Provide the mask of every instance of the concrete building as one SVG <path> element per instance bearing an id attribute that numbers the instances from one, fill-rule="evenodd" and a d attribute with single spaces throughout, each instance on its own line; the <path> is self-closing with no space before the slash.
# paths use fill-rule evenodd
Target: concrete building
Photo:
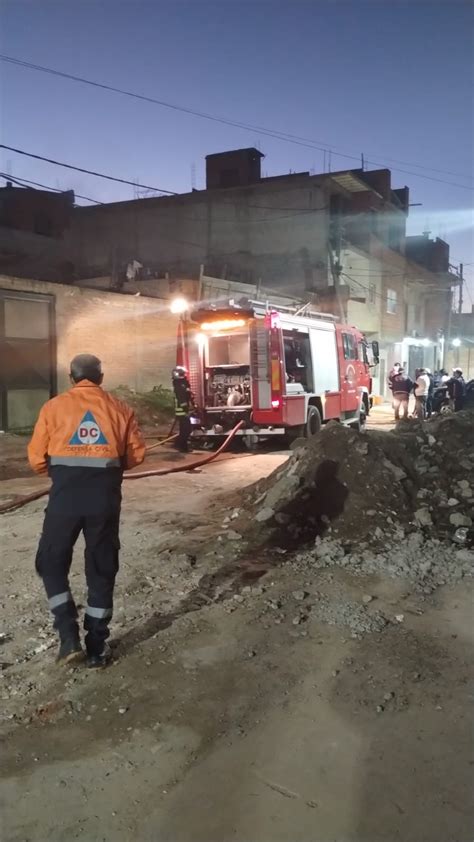
<path id="1" fill-rule="evenodd" d="M 464 377 L 466 382 L 474 378 L 474 306 L 471 313 L 453 314 L 451 319 L 449 335 L 446 342 L 446 349 L 445 366 L 449 372 L 454 367 L 458 367 L 462 368 Z"/>
<path id="2" fill-rule="evenodd" d="M 64 249 L 64 233 L 70 225 L 74 209 L 74 191 L 58 192 L 15 186 L 7 180 L 6 186 L 0 189 L 0 272 L 23 277 L 33 277 L 41 279 L 68 281 L 72 279 L 72 266 Z"/>
<path id="3" fill-rule="evenodd" d="M 399 357 L 411 370 L 423 362 L 434 369 L 442 360 L 449 324 L 453 284 L 459 283 L 449 264 L 449 247 L 440 240 L 406 236 L 406 222 L 409 209 L 409 188 L 393 189 L 389 169 L 370 171 L 359 169 L 313 175 L 307 172 L 264 178 L 261 172 L 262 153 L 252 148 L 209 155 L 206 160 L 206 189 L 177 196 L 152 197 L 97 206 L 74 208 L 69 225 L 61 232 L 63 278 L 79 284 L 165 297 L 199 275 L 223 278 L 234 283 L 270 288 L 277 294 L 299 299 L 311 299 L 318 307 L 360 327 L 370 338 L 381 341 L 381 364 L 375 386 L 383 395 L 389 368 Z"/>
<path id="4" fill-rule="evenodd" d="M 225 155 L 211 156 L 207 160 L 209 183 L 214 186 L 220 179 L 225 185 L 174 197 L 157 197 L 76 210 L 68 239 L 68 250 L 79 278 L 112 274 L 118 285 L 126 283 L 126 269 L 134 260 L 143 265 L 143 277 L 186 276 L 203 263 L 207 274 L 247 283 L 262 281 L 296 294 L 315 290 L 319 282 L 326 279 L 328 263 L 328 230 L 329 222 L 324 178 L 312 177 L 307 173 L 265 179 L 260 177 L 251 183 L 257 163 L 250 155 L 256 150 L 242 150 L 240 154 L 232 153 L 228 163 Z M 240 169 L 233 164 L 242 156 Z"/>
<path id="5" fill-rule="evenodd" d="M 139 391 L 147 391 L 160 384 L 169 386 L 171 369 L 176 361 L 177 317 L 170 313 L 169 300 L 130 295 L 0 275 L 0 430 L 28 429 L 35 422 L 40 406 L 53 395 L 68 388 L 69 362 L 77 353 L 94 353 L 103 360 L 106 387 L 112 388 L 123 385 Z"/>
<path id="6" fill-rule="evenodd" d="M 141 281 L 193 277 L 201 263 L 206 274 L 244 283 L 262 284 L 295 298 L 311 297 L 320 308 L 361 327 L 370 337 L 379 339 L 383 351 L 379 389 L 385 381 L 385 374 L 405 343 L 406 363 L 413 367 L 421 355 L 412 349 L 428 347 L 416 341 L 430 339 L 430 350 L 423 353 L 433 365 L 442 351 L 440 340 L 447 328 L 452 284 L 458 281 L 449 269 L 449 247 L 441 241 L 406 237 L 406 222 L 409 209 L 409 188 L 392 189 L 390 170 L 365 171 L 361 169 L 315 175 L 306 172 L 266 178 L 261 175 L 261 152 L 251 148 L 210 155 L 206 158 L 206 189 L 174 197 L 156 197 L 95 207 L 77 208 L 66 239 L 68 254 L 80 279 L 108 275 L 114 288 L 127 289 L 130 266 L 139 266 L 137 275 Z"/>

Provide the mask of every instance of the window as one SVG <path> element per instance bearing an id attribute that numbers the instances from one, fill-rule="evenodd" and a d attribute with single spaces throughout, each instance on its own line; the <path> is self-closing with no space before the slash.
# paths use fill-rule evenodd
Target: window
<path id="1" fill-rule="evenodd" d="M 365 363 L 367 366 L 369 363 L 367 348 L 367 344 L 365 342 L 361 341 L 360 343 L 359 341 L 359 361 Z"/>
<path id="2" fill-rule="evenodd" d="M 313 382 L 310 340 L 309 334 L 300 332 L 296 330 L 283 330 L 285 367 L 287 382 L 292 383 L 301 383 L 305 391 L 312 391 Z"/>
<path id="3" fill-rule="evenodd" d="M 397 310 L 397 292 L 391 289 L 387 289 L 387 314 L 396 314 Z"/>
<path id="4" fill-rule="evenodd" d="M 369 286 L 369 303 L 371 304 L 375 304 L 376 296 L 376 284 L 374 283 L 370 283 Z"/>
<path id="5" fill-rule="evenodd" d="M 358 360 L 358 353 L 357 344 L 355 338 L 352 334 L 343 333 L 343 340 L 344 358 L 347 360 Z"/>

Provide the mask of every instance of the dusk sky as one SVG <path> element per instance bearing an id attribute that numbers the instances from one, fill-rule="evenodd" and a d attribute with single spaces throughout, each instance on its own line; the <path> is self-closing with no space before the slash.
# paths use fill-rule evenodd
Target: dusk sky
<path id="1" fill-rule="evenodd" d="M 394 187 L 409 185 L 411 202 L 423 205 L 410 211 L 409 233 L 427 230 L 451 243 L 451 262 L 465 261 L 469 295 L 474 299 L 473 200 L 474 4 L 460 0 L 367 1 L 311 0 L 235 0 L 180 2 L 115 0 L 1 0 L 1 53 L 218 116 L 307 138 L 310 144 L 332 150 L 331 169 L 358 167 L 362 151 L 370 169 L 382 164 L 392 168 Z M 269 175 L 307 169 L 322 172 L 325 158 L 323 151 L 210 121 L 28 69 L 0 63 L 2 143 L 40 155 L 177 192 L 190 191 L 194 164 L 198 189 L 204 187 L 204 155 L 233 148 L 256 145 L 265 153 L 264 172 Z M 1 171 L 106 201 L 133 198 L 133 189 L 1 151 Z"/>

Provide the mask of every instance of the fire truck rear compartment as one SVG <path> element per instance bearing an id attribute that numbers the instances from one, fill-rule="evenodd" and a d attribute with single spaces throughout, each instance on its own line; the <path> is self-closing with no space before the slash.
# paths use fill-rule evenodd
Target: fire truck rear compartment
<path id="1" fill-rule="evenodd" d="M 229 408 L 251 406 L 251 383 L 249 366 L 229 366 L 206 367 L 206 409 L 213 408 Z"/>
<path id="2" fill-rule="evenodd" d="M 248 327 L 224 332 L 219 330 L 207 336 L 203 349 L 204 373 L 204 415 L 201 419 L 201 428 L 194 431 L 194 438 L 205 437 L 222 436 L 231 429 L 240 421 L 244 421 L 244 427 L 236 433 L 240 437 L 255 437 L 256 429 L 252 417 L 252 383 L 250 371 L 250 337 Z M 272 429 L 267 433 L 277 432 Z M 280 435 L 285 431 L 279 430 Z"/>
<path id="3" fill-rule="evenodd" d="M 221 411 L 247 408 L 251 408 L 251 392 L 249 330 L 245 329 L 222 332 L 217 331 L 208 337 L 204 350 L 205 392 L 205 409 Z"/>

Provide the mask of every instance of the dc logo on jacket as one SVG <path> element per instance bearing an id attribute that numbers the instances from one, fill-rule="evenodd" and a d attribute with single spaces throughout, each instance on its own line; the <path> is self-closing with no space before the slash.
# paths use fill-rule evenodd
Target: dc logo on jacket
<path id="1" fill-rule="evenodd" d="M 69 442 L 70 445 L 101 445 L 108 444 L 107 440 L 91 412 L 87 411 Z"/>

